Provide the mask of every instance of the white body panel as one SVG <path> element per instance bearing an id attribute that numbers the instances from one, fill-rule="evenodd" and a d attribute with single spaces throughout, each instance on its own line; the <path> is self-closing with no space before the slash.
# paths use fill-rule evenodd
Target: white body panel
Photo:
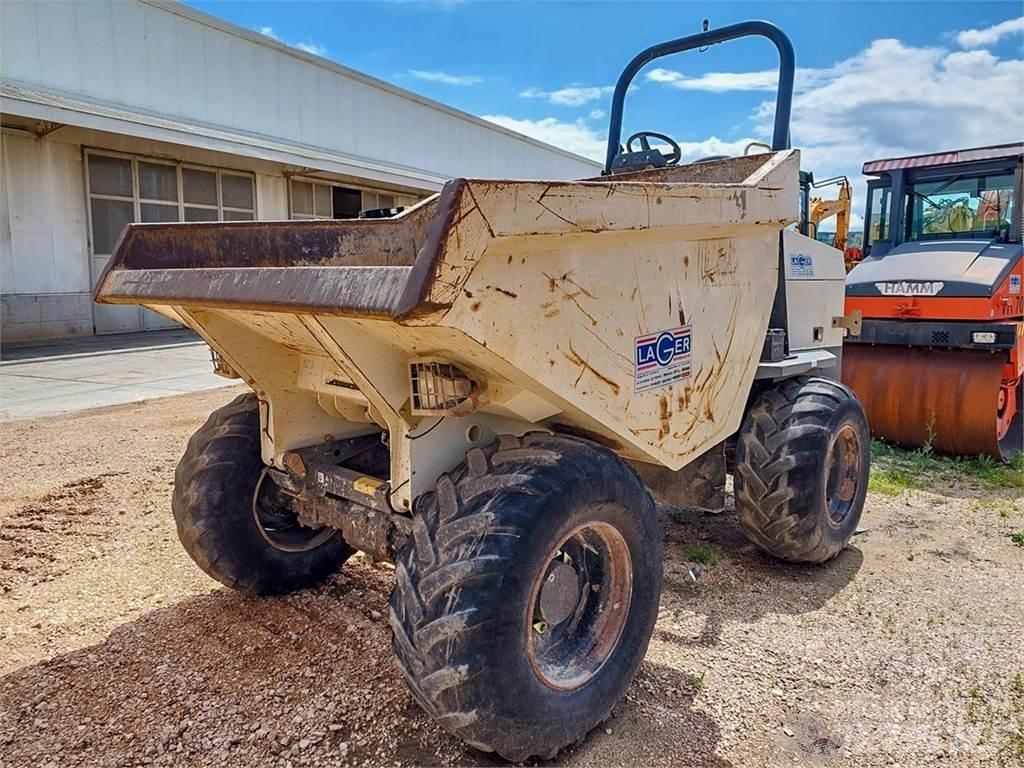
<path id="1" fill-rule="evenodd" d="M 845 266 L 842 252 L 794 231 L 786 230 L 783 234 L 784 259 L 786 271 L 786 290 L 790 349 L 794 351 L 837 348 L 841 346 L 844 332 L 842 328 L 832 326 L 832 318 L 842 314 L 845 298 Z"/>

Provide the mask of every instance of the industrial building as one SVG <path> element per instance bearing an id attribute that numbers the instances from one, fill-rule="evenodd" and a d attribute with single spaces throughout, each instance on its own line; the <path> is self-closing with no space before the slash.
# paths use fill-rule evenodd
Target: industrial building
<path id="1" fill-rule="evenodd" d="M 158 0 L 98 0 L 94 2 L 7 2 L 0 4 L 0 108 L 2 115 L 2 158 L 0 162 L 0 331 L 3 343 L 164 328 L 171 322 L 140 307 L 93 304 L 90 293 L 126 223 L 133 222 L 349 218 L 368 208 L 406 206 L 434 192 L 451 177 L 577 178 L 595 174 L 595 163 L 180 4 Z"/>

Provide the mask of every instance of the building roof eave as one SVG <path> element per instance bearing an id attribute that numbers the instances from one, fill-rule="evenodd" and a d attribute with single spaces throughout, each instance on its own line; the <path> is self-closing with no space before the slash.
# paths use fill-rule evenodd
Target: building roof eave
<path id="1" fill-rule="evenodd" d="M 187 146 L 361 178 L 423 190 L 437 191 L 448 179 L 432 172 L 366 158 L 325 151 L 319 148 L 210 125 L 197 124 L 139 110 L 130 110 L 121 105 L 109 104 L 9 80 L 0 80 L 0 113 Z"/>

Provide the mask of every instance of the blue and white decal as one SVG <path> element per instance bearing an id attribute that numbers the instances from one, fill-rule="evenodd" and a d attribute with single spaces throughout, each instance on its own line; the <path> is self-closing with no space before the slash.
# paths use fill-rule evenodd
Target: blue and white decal
<path id="1" fill-rule="evenodd" d="M 665 387 L 673 383 L 691 377 L 691 326 L 687 325 L 635 338 L 635 381 L 634 392 L 642 392 Z"/>
<path id="2" fill-rule="evenodd" d="M 1022 279 L 1020 275 L 1011 275 L 1009 282 L 1009 292 L 1013 294 L 1021 294 Z"/>
<path id="3" fill-rule="evenodd" d="M 806 254 L 793 254 L 789 256 L 790 276 L 795 278 L 802 277 L 814 277 L 814 271 L 813 256 Z"/>

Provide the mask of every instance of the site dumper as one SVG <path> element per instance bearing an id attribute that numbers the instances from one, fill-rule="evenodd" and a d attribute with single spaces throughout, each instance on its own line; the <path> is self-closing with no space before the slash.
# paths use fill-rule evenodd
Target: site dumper
<path id="1" fill-rule="evenodd" d="M 320 583 L 357 550 L 395 563 L 396 584 L 389 604 L 394 653 L 417 701 L 451 733 L 512 760 L 553 755 L 610 716 L 642 661 L 658 613 L 663 539 L 651 491 L 672 503 L 720 511 L 727 468 L 733 469 L 738 522 L 753 541 L 784 560 L 823 562 L 845 547 L 861 515 L 868 469 L 868 431 L 859 401 L 837 380 L 843 327 L 843 253 L 784 229 L 798 218 L 798 153 L 787 146 L 794 59 L 788 39 L 770 24 L 750 22 L 660 45 L 639 55 L 623 73 L 614 96 L 606 175 L 576 182 L 452 180 L 441 193 L 389 220 L 132 225 L 126 230 L 96 293 L 98 301 L 141 304 L 193 328 L 210 344 L 220 373 L 241 378 L 253 390 L 221 409 L 192 437 L 177 470 L 172 504 L 181 540 L 202 570 L 230 587 L 258 594 L 282 593 Z M 750 34 L 770 38 L 781 55 L 774 152 L 680 165 L 678 147 L 665 156 L 645 132 L 619 148 L 623 102 L 631 77 L 652 58 Z"/>

